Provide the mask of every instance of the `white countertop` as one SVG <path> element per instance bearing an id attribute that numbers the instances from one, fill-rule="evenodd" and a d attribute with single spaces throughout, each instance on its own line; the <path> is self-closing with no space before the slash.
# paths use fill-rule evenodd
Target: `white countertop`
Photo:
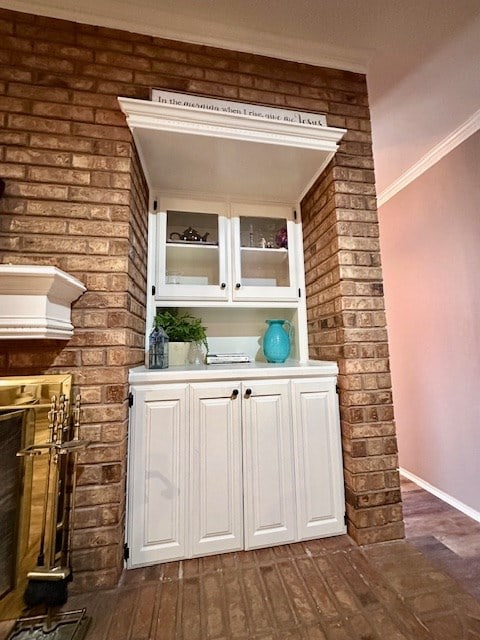
<path id="1" fill-rule="evenodd" d="M 279 364 L 257 362 L 244 364 L 218 365 L 190 365 L 179 367 L 171 367 L 164 369 L 149 369 L 144 366 L 140 366 L 130 370 L 129 377 L 130 384 L 152 384 L 160 382 L 210 381 L 215 380 L 238 379 L 259 379 L 305 377 L 329 377 L 338 375 L 338 367 L 335 361 L 316 361 L 310 360 L 306 362 L 289 361 Z"/>

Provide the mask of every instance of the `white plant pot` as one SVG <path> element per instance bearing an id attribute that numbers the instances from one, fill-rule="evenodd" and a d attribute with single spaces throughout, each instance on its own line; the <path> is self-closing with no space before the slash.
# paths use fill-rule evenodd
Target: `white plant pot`
<path id="1" fill-rule="evenodd" d="M 169 356 L 169 366 L 184 366 L 187 362 L 188 353 L 190 344 L 190 342 L 169 342 L 168 346 Z"/>

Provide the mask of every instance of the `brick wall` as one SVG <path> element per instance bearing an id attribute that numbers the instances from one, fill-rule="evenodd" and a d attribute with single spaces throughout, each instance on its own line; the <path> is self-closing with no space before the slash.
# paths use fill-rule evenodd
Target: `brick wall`
<path id="1" fill-rule="evenodd" d="M 403 537 L 403 525 L 389 363 L 372 158 L 366 151 L 364 141 L 354 140 L 343 145 L 320 179 L 302 202 L 310 357 L 317 359 L 337 360 L 339 367 L 340 408 L 348 522 L 348 531 L 357 542 L 364 544 Z"/>
<path id="2" fill-rule="evenodd" d="M 402 532 L 396 456 L 377 231 L 368 105 L 364 75 L 315 67 L 24 14 L 0 9 L 0 159 L 7 192 L 0 202 L 0 244 L 2 262 L 55 265 L 84 281 L 88 291 L 73 305 L 74 337 L 69 341 L 18 341 L 1 344 L 0 370 L 3 375 L 70 371 L 83 399 L 83 436 L 93 442 L 80 464 L 74 562 L 77 589 L 115 585 L 120 572 L 124 514 L 128 368 L 143 361 L 146 252 L 146 189 L 129 131 L 117 104 L 117 95 L 147 99 L 153 86 L 245 101 L 327 113 L 328 125 L 348 128 L 339 154 L 304 203 L 311 356 L 340 361 L 341 410 L 350 533 L 362 542 L 400 537 Z"/>

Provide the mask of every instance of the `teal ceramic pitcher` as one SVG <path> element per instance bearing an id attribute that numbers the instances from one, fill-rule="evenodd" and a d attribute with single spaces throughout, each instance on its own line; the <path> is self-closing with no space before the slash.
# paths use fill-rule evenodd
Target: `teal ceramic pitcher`
<path id="1" fill-rule="evenodd" d="M 288 357 L 290 352 L 292 327 L 290 321 L 281 319 L 270 319 L 265 321 L 269 325 L 264 335 L 263 340 L 263 352 L 267 362 L 276 363 L 283 363 Z M 288 329 L 283 328 L 286 324 Z"/>

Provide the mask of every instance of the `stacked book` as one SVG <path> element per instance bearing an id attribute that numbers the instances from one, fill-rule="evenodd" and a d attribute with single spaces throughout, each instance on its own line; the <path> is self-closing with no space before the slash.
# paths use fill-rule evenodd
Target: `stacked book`
<path id="1" fill-rule="evenodd" d="M 206 364 L 224 364 L 243 363 L 247 363 L 251 362 L 251 357 L 244 353 L 222 353 L 216 354 L 208 353 L 206 356 Z"/>

